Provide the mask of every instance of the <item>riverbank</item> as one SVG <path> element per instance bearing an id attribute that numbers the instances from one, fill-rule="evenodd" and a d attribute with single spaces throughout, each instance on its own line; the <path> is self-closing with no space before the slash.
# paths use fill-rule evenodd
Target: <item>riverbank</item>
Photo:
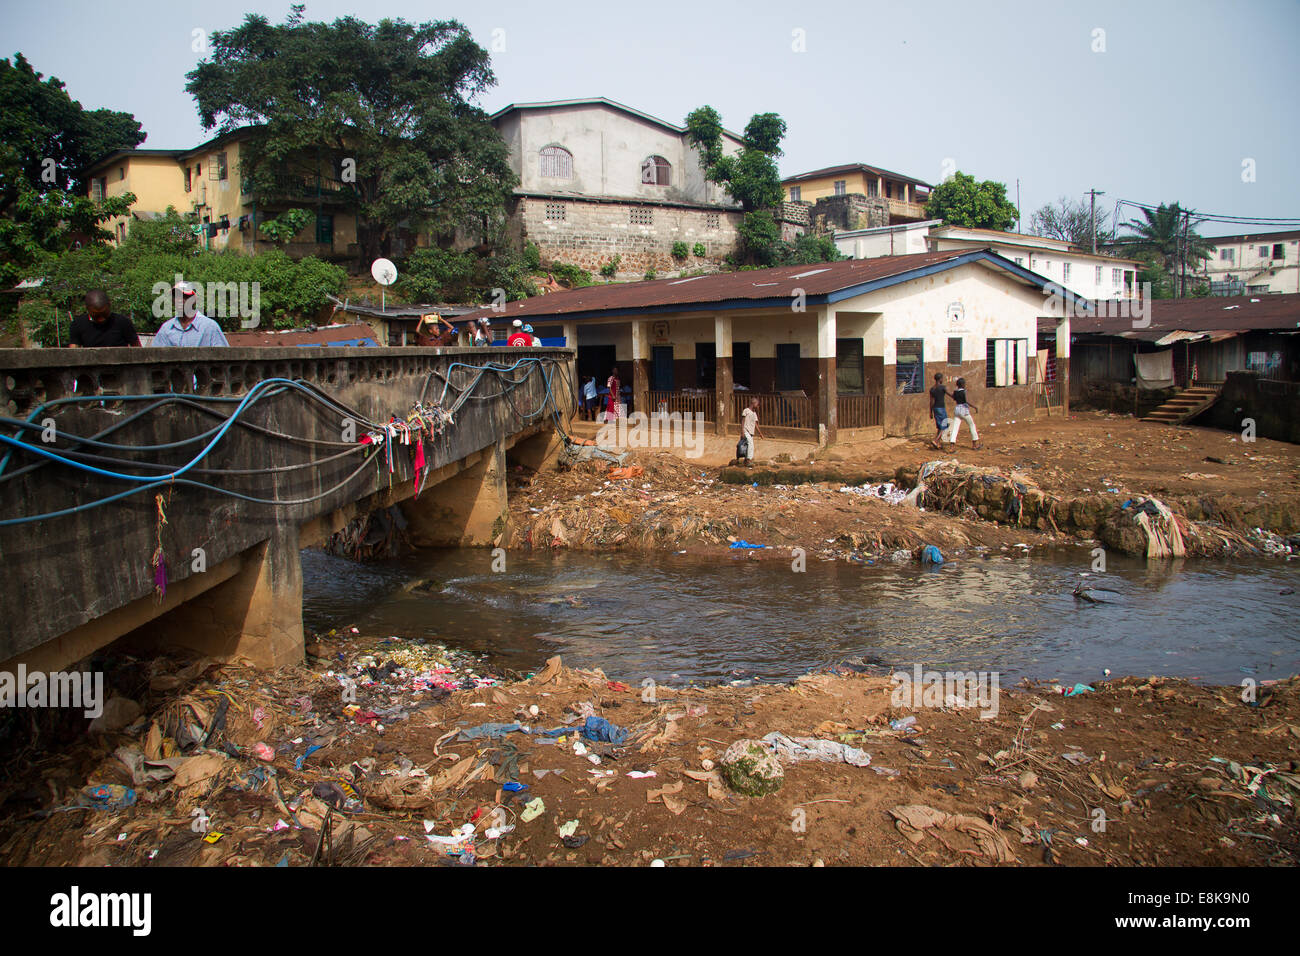
<path id="1" fill-rule="evenodd" d="M 1027 547 L 1099 545 L 1128 555 L 1300 554 L 1300 448 L 1264 439 L 1249 443 L 1232 434 L 1211 429 L 1171 427 L 1103 413 L 1084 413 L 1068 418 L 985 425 L 980 449 L 936 450 L 922 439 L 891 439 L 814 451 L 803 461 L 788 450 L 743 469 L 718 456 L 684 459 L 680 450 L 631 451 L 626 460 L 634 477 L 612 477 L 607 462 L 583 462 L 570 472 L 512 475 L 512 529 L 505 544 L 520 548 L 635 549 L 714 553 L 739 541 L 769 546 L 757 555 L 789 561 L 794 547 L 825 558 L 864 561 L 892 559 L 903 550 L 918 558 L 926 544 L 960 554 L 974 548 L 1022 553 Z M 913 507 L 895 501 L 921 481 L 928 485 Z M 1155 545 L 1149 529 L 1163 523 Z"/>
<path id="2" fill-rule="evenodd" d="M 0 858 L 6 865 L 433 865 L 846 865 L 1294 865 L 1300 857 L 1294 801 L 1300 797 L 1300 679 L 1260 685 L 1247 703 L 1240 688 L 1201 687 L 1182 680 L 1130 678 L 1097 682 L 1069 697 L 1052 685 L 1002 687 L 978 700 L 966 691 L 899 700 L 889 676 L 851 663 L 783 685 L 630 686 L 553 661 L 529 678 L 498 675 L 432 645 L 334 635 L 313 643 L 310 664 L 271 675 L 214 661 L 119 661 L 111 682 L 139 708 L 116 704 L 117 726 L 67 747 L 36 754 L 3 785 Z M 766 796 L 746 796 L 721 766 L 729 747 L 776 733 L 829 753 L 836 761 L 783 760 L 779 788 Z M 78 808 L 93 785 L 129 807 Z M 603 717 L 618 743 L 587 739 Z"/>

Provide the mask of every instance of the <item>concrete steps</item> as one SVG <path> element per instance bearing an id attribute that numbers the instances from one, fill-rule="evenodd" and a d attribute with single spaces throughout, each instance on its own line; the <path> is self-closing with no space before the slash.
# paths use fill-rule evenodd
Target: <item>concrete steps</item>
<path id="1" fill-rule="evenodd" d="M 1220 389 L 1216 386 L 1196 386 L 1180 390 L 1173 398 L 1147 415 L 1143 420 L 1166 424 L 1181 424 L 1195 417 L 1213 405 L 1219 399 Z"/>

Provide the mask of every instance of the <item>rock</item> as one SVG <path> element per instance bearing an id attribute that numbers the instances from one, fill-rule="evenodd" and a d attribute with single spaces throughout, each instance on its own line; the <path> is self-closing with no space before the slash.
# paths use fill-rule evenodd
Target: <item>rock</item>
<path id="1" fill-rule="evenodd" d="M 784 772 L 776 753 L 760 741 L 752 739 L 745 739 L 733 743 L 720 759 L 720 770 L 723 777 L 734 790 L 748 796 L 761 796 L 777 792 L 784 783 Z"/>

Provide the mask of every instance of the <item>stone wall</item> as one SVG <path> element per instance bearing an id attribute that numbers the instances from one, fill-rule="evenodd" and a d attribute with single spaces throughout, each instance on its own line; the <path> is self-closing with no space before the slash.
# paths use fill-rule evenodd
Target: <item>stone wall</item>
<path id="1" fill-rule="evenodd" d="M 889 222 L 889 209 L 888 200 L 878 197 L 868 197 L 861 194 L 852 193 L 841 196 L 829 196 L 818 199 L 809 212 L 811 230 L 816 233 L 857 230 L 887 226 Z"/>
<path id="2" fill-rule="evenodd" d="M 616 255 L 620 256 L 618 275 L 624 278 L 639 278 L 651 268 L 663 277 L 684 270 L 718 268 L 737 245 L 737 228 L 743 216 L 739 211 L 631 202 L 606 202 L 576 199 L 520 197 L 510 215 L 508 229 L 519 241 L 536 243 L 543 259 L 575 264 L 595 274 Z M 683 261 L 672 257 L 672 246 L 679 241 L 687 244 L 689 254 Z M 695 243 L 702 243 L 707 251 L 703 258 L 694 254 Z"/>
<path id="3" fill-rule="evenodd" d="M 1300 444 L 1300 383 L 1263 379 L 1255 372 L 1236 371 L 1227 373 L 1221 397 L 1215 405 L 1198 419 L 1198 424 L 1206 424 L 1240 433 L 1243 429 L 1243 419 L 1250 418 L 1255 421 L 1256 436 Z"/>

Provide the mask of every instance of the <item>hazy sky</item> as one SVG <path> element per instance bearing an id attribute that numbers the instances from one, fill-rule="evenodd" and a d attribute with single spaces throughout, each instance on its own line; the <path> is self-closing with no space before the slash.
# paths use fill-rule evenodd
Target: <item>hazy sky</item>
<path id="1" fill-rule="evenodd" d="M 1180 201 L 1202 212 L 1269 217 L 1300 217 L 1300 53 L 1300 0 L 1149 0 L 932 2 L 675 2 L 535 2 L 372 0 L 366 3 L 307 2 L 307 19 L 400 17 L 412 21 L 457 18 L 491 51 L 499 83 L 479 103 L 490 112 L 511 102 L 605 96 L 680 125 L 688 111 L 706 102 L 719 110 L 728 128 L 740 131 L 754 112 L 776 111 L 790 124 L 780 169 L 786 175 L 840 163 L 865 162 L 938 183 L 949 159 L 961 171 L 1004 182 L 1014 203 L 1018 178 L 1025 224 L 1032 210 L 1061 196 L 1081 197 L 1090 186 L 1107 192 L 1098 204 L 1109 210 L 1119 198 L 1151 203 Z M 205 138 L 183 77 L 201 57 L 192 50 L 193 31 L 231 28 L 254 6 L 237 3 L 125 0 L 114 4 L 53 0 L 20 4 L 7 0 L 0 56 L 22 51 L 40 72 L 60 77 L 83 106 L 129 110 L 142 122 L 151 148 L 191 147 Z M 285 18 L 289 2 L 256 5 L 275 23 Z M 1210 235 L 1262 229 L 1205 224 L 1201 231 Z M 1253 160 L 1254 182 L 1242 181 L 1245 160 Z"/>

